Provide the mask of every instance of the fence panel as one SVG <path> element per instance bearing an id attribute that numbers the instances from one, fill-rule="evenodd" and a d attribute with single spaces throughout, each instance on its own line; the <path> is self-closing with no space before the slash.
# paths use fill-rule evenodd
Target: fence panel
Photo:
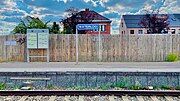
<path id="1" fill-rule="evenodd" d="M 180 35 L 101 35 L 100 51 L 100 55 L 102 59 L 102 62 L 121 62 L 146 61 L 150 62 L 155 61 L 165 61 L 167 54 L 172 53 L 170 52 L 176 53 L 180 56 Z M 75 39 L 75 35 L 69 35 L 71 34 L 65 35 L 51 34 L 50 37 L 49 42 L 50 49 L 50 61 L 53 62 L 75 62 L 76 56 Z M 0 36 L 0 61 L 26 61 L 26 42 L 22 43 L 21 44 L 22 39 L 26 37 L 26 35 L 10 35 L 6 36 Z M 88 35 L 82 34 L 84 35 L 79 35 L 79 61 L 84 62 L 88 61 L 91 62 L 98 62 L 99 58 L 99 42 L 98 35 Z M 29 55 L 45 55 L 47 51 L 43 50 L 31 50 Z M 13 41 L 18 41 L 17 44 L 15 45 L 5 45 L 4 43 L 7 41 Z M 31 61 L 46 61 L 46 59 L 44 58 L 32 58 Z"/>

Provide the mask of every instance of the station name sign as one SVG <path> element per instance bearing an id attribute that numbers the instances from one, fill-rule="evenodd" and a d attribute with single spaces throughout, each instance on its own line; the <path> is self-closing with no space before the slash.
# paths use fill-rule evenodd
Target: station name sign
<path id="1" fill-rule="evenodd" d="M 97 24 L 79 24 L 76 26 L 77 30 L 98 30 L 99 29 L 99 25 Z"/>

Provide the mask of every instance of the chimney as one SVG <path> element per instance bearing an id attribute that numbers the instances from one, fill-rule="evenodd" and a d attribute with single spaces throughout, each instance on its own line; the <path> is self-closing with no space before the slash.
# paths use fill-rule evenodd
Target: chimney
<path id="1" fill-rule="evenodd" d="M 85 11 L 89 12 L 89 8 L 86 8 Z"/>

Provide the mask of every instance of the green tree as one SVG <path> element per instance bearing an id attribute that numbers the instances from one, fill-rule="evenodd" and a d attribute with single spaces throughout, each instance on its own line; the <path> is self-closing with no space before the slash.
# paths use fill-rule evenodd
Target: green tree
<path id="1" fill-rule="evenodd" d="M 27 27 L 22 20 L 14 29 L 13 31 L 14 33 L 18 33 L 25 34 L 27 29 Z"/>
<path id="2" fill-rule="evenodd" d="M 45 23 L 38 18 L 33 18 L 29 23 L 28 27 L 29 29 L 36 28 L 40 29 L 47 28 L 47 23 Z"/>
<path id="3" fill-rule="evenodd" d="M 53 22 L 53 24 L 51 28 L 50 27 L 50 32 L 56 34 L 60 33 L 59 30 L 60 28 L 58 24 L 55 23 L 57 22 Z"/>
<path id="4" fill-rule="evenodd" d="M 27 16 L 24 21 L 22 19 L 21 21 L 15 28 L 13 31 L 15 33 L 27 34 L 26 33 L 27 29 L 31 29 L 35 28 L 40 29 L 47 29 L 48 28 L 47 25 L 50 21 L 48 21 L 45 23 L 38 18 L 34 18 L 34 17 Z"/>

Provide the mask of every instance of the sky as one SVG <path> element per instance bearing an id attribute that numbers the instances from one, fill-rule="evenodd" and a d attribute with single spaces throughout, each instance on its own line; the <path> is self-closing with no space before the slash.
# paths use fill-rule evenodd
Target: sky
<path id="1" fill-rule="evenodd" d="M 73 7 L 79 9 L 80 11 L 85 9 L 86 8 L 90 8 L 88 9 L 93 10 L 108 18 L 112 21 L 111 26 L 112 24 L 112 31 L 110 31 L 114 34 L 117 34 L 119 30 L 119 26 L 120 20 L 122 15 L 127 14 L 143 14 L 147 11 L 152 12 L 150 11 L 159 9 L 160 13 L 166 13 L 170 14 L 175 13 L 180 13 L 180 0 L 0 0 L 0 34 L 2 31 L 6 32 L 4 31 L 10 32 L 20 21 L 20 19 L 22 19 L 27 16 L 39 17 L 41 19 L 45 22 L 51 20 L 52 22 L 54 21 L 58 22 L 67 17 L 67 12 L 66 14 L 65 10 L 71 7 Z"/>

